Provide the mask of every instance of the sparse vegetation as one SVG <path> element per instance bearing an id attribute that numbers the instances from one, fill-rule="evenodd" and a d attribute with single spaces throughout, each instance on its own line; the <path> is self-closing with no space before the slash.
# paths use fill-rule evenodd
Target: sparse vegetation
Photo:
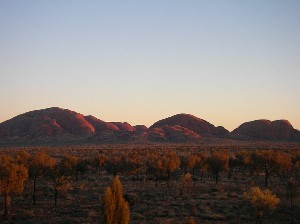
<path id="1" fill-rule="evenodd" d="M 256 212 L 256 223 L 258 224 L 262 224 L 262 218 L 264 214 L 268 211 L 273 211 L 278 205 L 280 200 L 278 199 L 276 195 L 272 194 L 271 190 L 265 189 L 267 190 L 262 190 L 258 187 L 252 187 L 249 192 L 244 195 L 246 200 L 248 200 L 254 208 Z"/>
<path id="2" fill-rule="evenodd" d="M 31 180 L 32 178 L 33 184 L 33 196 L 32 194 L 33 203 L 36 204 L 37 197 L 36 196 L 36 188 L 38 177 L 42 175 L 45 175 L 47 171 L 49 171 L 56 163 L 55 159 L 45 153 L 41 152 L 39 152 L 31 157 L 29 160 L 29 176 Z"/>
<path id="3" fill-rule="evenodd" d="M 124 201 L 122 190 L 122 186 L 118 176 L 115 176 L 112 182 L 111 186 L 107 187 L 105 190 L 103 197 L 103 219 L 104 223 L 111 224 L 128 224 L 130 220 L 130 214 L 128 202 Z"/>
<path id="4" fill-rule="evenodd" d="M 20 193 L 23 191 L 24 187 L 24 182 L 27 180 L 28 176 L 28 170 L 25 166 L 21 164 L 17 164 L 15 160 L 11 157 L 7 155 L 1 155 L 0 158 L 0 193 L 4 195 L 4 217 L 8 219 L 9 217 L 10 219 L 11 199 L 11 194 L 14 193 Z"/>
<path id="5" fill-rule="evenodd" d="M 0 156 L 3 161 L 7 160 L 16 167 L 21 167 L 25 172 L 28 168 L 31 181 L 27 181 L 26 174 L 19 189 L 11 190 L 9 195 L 14 197 L 14 204 L 8 203 L 7 212 L 4 207 L 0 206 L 2 216 L 8 216 L 11 206 L 11 220 L 15 223 L 33 223 L 37 220 L 42 223 L 52 223 L 56 220 L 74 223 L 102 223 L 106 211 L 106 221 L 114 219 L 122 220 L 121 213 L 125 224 L 130 218 L 130 223 L 214 223 L 249 223 L 261 222 L 263 217 L 265 223 L 279 224 L 284 223 L 288 220 L 295 223 L 299 222 L 299 200 L 297 196 L 298 182 L 298 168 L 299 156 L 296 146 L 283 144 L 275 147 L 266 145 L 216 146 L 211 147 L 175 145 L 162 147 L 158 145 L 148 146 L 90 146 L 27 148 L 8 148 L 0 150 Z M 262 190 L 265 185 L 265 171 L 253 161 L 253 154 L 265 153 L 267 150 L 275 161 L 268 161 L 274 167 L 268 178 L 268 190 Z M 110 203 L 113 198 L 122 195 L 126 199 L 117 199 L 128 205 L 131 209 L 109 213 L 106 205 Z M 121 190 L 112 190 L 110 183 L 115 182 L 116 178 L 122 182 L 122 193 L 117 196 L 111 196 Z M 260 207 L 268 202 L 265 197 L 273 199 L 274 204 Z M 6 201 L 6 195 L 1 181 L 1 195 Z M 252 203 L 254 196 L 264 202 L 256 204 Z M 31 196 L 35 194 L 39 200 L 34 202 Z M 253 205 L 251 210 L 246 202 L 245 198 Z M 274 199 L 275 195 L 280 201 L 279 205 Z M 118 214 L 118 218 L 112 218 L 112 214 Z M 291 172 L 283 172 L 286 167 Z M 34 185 L 37 186 L 34 194 Z M 1 174 L 5 171 L 1 168 Z M 250 214 L 256 214 L 255 218 Z"/>
<path id="6" fill-rule="evenodd" d="M 213 151 L 209 157 L 207 158 L 206 163 L 207 163 L 209 168 L 212 172 L 214 177 L 215 177 L 215 182 L 217 185 L 220 177 L 220 173 L 223 171 L 227 171 L 228 170 L 228 166 L 229 158 L 226 151 Z"/>
<path id="7" fill-rule="evenodd" d="M 287 185 L 286 194 L 287 197 L 290 201 L 291 217 L 291 223 L 293 224 L 294 222 L 294 214 L 293 207 L 294 207 L 293 203 L 294 199 L 298 196 L 297 191 L 297 182 L 292 178 L 291 177 L 288 181 Z"/>

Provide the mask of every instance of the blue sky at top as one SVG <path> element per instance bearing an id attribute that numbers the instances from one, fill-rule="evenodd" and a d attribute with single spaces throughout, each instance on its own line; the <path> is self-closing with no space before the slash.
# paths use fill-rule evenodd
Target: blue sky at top
<path id="1" fill-rule="evenodd" d="M 26 111 L 54 106 L 68 108 L 86 114 L 92 114 L 104 120 L 127 121 L 133 124 L 143 123 L 149 125 L 159 119 L 181 112 L 190 113 L 202 118 L 216 125 L 222 125 L 231 130 L 242 122 L 261 118 L 274 119 L 288 119 L 296 128 L 300 129 L 300 1 L 166 1 L 10 1 L 0 0 L 0 106 L 1 110 L 0 122 Z"/>

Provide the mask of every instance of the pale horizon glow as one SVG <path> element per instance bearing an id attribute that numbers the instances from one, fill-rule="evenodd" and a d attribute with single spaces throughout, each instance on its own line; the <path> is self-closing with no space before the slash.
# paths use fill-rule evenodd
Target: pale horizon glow
<path id="1" fill-rule="evenodd" d="M 52 107 L 59 107 L 76 111 L 85 115 L 92 115 L 105 121 L 125 121 L 133 125 L 142 124 L 149 126 L 161 119 L 180 113 L 188 113 L 205 120 L 216 126 L 223 126 L 230 131 L 245 122 L 260 119 L 276 120 L 283 119 L 289 120 L 295 129 L 300 129 L 300 1 L 296 0 L 230 1 L 111 1 L 15 1 L 1 0 L 0 5 L 0 109 L 0 123 L 24 112 Z"/>

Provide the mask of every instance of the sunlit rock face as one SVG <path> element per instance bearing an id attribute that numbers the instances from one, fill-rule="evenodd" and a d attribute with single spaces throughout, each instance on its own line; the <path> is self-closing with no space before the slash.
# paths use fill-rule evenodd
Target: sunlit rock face
<path id="1" fill-rule="evenodd" d="M 126 122 L 110 122 L 115 125 L 119 128 L 120 131 L 126 131 L 131 132 L 135 131 L 135 128 L 128 123 Z"/>
<path id="2" fill-rule="evenodd" d="M 161 120 L 156 122 L 149 128 L 143 125 L 139 125 L 133 126 L 126 122 L 106 122 L 90 115 L 86 116 L 71 110 L 55 107 L 45 109 L 32 111 L 22 114 L 4 122 L 0 123 L 0 143 L 6 143 L 10 141 L 19 142 L 23 141 L 38 142 L 42 142 L 46 139 L 54 142 L 58 140 L 63 141 L 67 143 L 76 141 L 83 143 L 103 143 L 146 142 L 199 142 L 207 140 L 212 141 L 217 139 L 233 138 L 236 140 L 249 140 L 256 139 L 282 141 L 300 141 L 300 131 L 296 130 L 287 120 L 278 120 L 274 121 L 264 120 L 258 120 L 244 123 L 230 133 L 222 126 L 217 127 L 204 120 L 188 114 L 178 114 Z"/>
<path id="3" fill-rule="evenodd" d="M 90 116 L 85 116 L 85 119 L 91 124 L 92 124 L 95 129 L 96 132 L 108 131 L 110 130 L 114 131 L 118 131 L 120 130 L 118 126 L 110 122 L 106 122 L 99 119 L 93 116 L 89 115 Z"/>
<path id="4" fill-rule="evenodd" d="M 220 127 L 222 126 L 217 127 L 204 120 L 189 114 L 179 114 L 163 119 L 153 124 L 150 128 L 154 128 L 164 126 L 164 125 L 173 126 L 178 125 L 182 127 L 190 130 L 202 136 L 216 137 L 220 137 L 225 136 L 230 132 L 223 127 Z"/>
<path id="5" fill-rule="evenodd" d="M 56 120 L 57 123 L 66 131 L 72 134 L 78 136 L 92 135 L 95 131 L 94 127 L 87 121 L 83 115 L 73 111 L 65 109 L 57 108 L 49 108 L 51 109 L 40 110 L 40 113 L 44 114 Z"/>
<path id="6" fill-rule="evenodd" d="M 88 136 L 87 135 L 92 135 L 95 131 L 94 127 L 85 119 L 83 115 L 72 111 L 55 107 L 46 109 L 33 111 L 22 114 L 0 124 L 0 138 L 25 137 L 35 137 L 39 136 L 52 137 L 63 135 Z"/>
<path id="7" fill-rule="evenodd" d="M 201 137 L 200 135 L 186 128 L 182 127 L 178 125 L 171 126 L 167 125 L 164 125 L 158 128 L 149 128 L 148 135 L 150 141 L 155 141 L 166 142 L 164 141 L 173 142 L 186 142 L 199 140 Z"/>

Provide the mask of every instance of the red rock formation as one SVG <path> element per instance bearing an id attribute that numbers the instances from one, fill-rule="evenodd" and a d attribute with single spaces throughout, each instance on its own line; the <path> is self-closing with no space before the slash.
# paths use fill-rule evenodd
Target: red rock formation
<path id="1" fill-rule="evenodd" d="M 167 125 L 165 125 L 158 128 L 153 128 L 149 129 L 148 133 L 148 137 L 150 141 L 163 141 L 178 142 L 195 141 L 201 138 L 200 135 L 186 128 L 182 127 L 178 125 L 171 126 Z"/>
<path id="2" fill-rule="evenodd" d="M 63 134 L 64 130 L 52 119 L 46 116 L 39 116 L 35 118 L 29 117 L 24 114 L 16 117 L 1 124 L 0 125 L 0 138 L 4 139 L 7 138 L 28 137 L 32 138 L 33 137 L 38 137 L 42 136 L 47 137 L 59 136 Z"/>
<path id="3" fill-rule="evenodd" d="M 0 138 L 4 138 L 21 137 L 28 136 L 32 138 L 37 136 L 52 137 L 56 137 L 66 133 L 66 135 L 70 134 L 78 136 L 85 136 L 90 135 L 94 133 L 94 127 L 90 123 L 86 121 L 83 115 L 72 111 L 59 108 L 49 108 L 42 110 L 38 110 L 25 113 L 0 124 Z"/>
<path id="4" fill-rule="evenodd" d="M 99 142 L 122 142 L 141 141 L 178 142 L 198 141 L 202 137 L 228 137 L 228 131 L 224 128 L 220 126 L 216 127 L 208 122 L 194 116 L 186 114 L 179 114 L 159 121 L 153 124 L 149 129 L 145 126 L 141 125 L 133 126 L 126 122 L 106 122 L 91 116 L 84 116 L 76 112 L 55 107 L 46 109 L 33 111 L 22 114 L 0 124 L 0 139 L 3 144 L 9 141 L 28 140 L 33 141 L 46 139 L 48 140 L 57 139 L 69 141 L 72 139 Z M 242 140 L 261 139 L 273 140 L 296 141 L 300 141 L 300 131 L 296 130 L 288 121 L 284 120 L 271 121 L 267 120 L 258 120 L 247 122 L 241 125 L 230 134 L 231 137 Z"/>
<path id="5" fill-rule="evenodd" d="M 148 138 L 151 142 L 152 141 L 162 142 L 167 140 L 166 137 L 166 136 L 162 128 L 151 128 L 150 130 L 149 128 L 147 135 L 148 133 Z"/>
<path id="6" fill-rule="evenodd" d="M 92 124 L 95 129 L 96 132 L 109 131 L 118 131 L 120 130 L 117 125 L 116 125 L 112 123 L 103 121 L 93 116 L 89 115 L 90 116 L 85 116 L 85 119 L 91 124 Z"/>
<path id="7" fill-rule="evenodd" d="M 94 127 L 87 121 L 83 115 L 73 111 L 65 109 L 63 109 L 55 107 L 56 108 L 51 108 L 43 110 L 42 110 L 30 112 L 27 114 L 34 117 L 40 115 L 45 115 L 53 119 L 65 130 L 73 135 L 78 136 L 87 136 L 93 134 L 95 131 Z"/>
<path id="8" fill-rule="evenodd" d="M 143 133 L 147 131 L 149 129 L 144 125 L 136 125 L 132 127 L 136 130 L 134 131 L 138 133 Z"/>
<path id="9" fill-rule="evenodd" d="M 232 132 L 233 134 L 238 135 L 245 136 L 257 139 L 278 140 L 297 140 L 296 137 L 297 130 L 293 128 L 289 121 L 285 120 L 277 120 L 272 122 L 268 120 L 254 120 L 256 121 L 252 121 L 244 123 L 234 130 Z"/>
<path id="10" fill-rule="evenodd" d="M 300 141 L 300 131 L 299 130 L 295 130 L 292 134 L 291 139 L 295 141 Z"/>
<path id="11" fill-rule="evenodd" d="M 125 122 L 110 122 L 115 125 L 119 128 L 120 131 L 126 131 L 131 132 L 135 131 L 135 128 L 130 125 L 129 123 Z"/>
<path id="12" fill-rule="evenodd" d="M 200 135 L 207 136 L 215 136 L 217 137 L 224 136 L 229 133 L 225 128 L 221 127 L 216 127 L 208 122 L 192 115 L 186 114 L 178 114 L 167 118 L 163 119 L 153 124 L 150 128 L 154 128 L 159 127 L 166 125 L 173 126 L 178 125 L 182 127 L 186 128 Z"/>
<path id="13" fill-rule="evenodd" d="M 57 124 L 55 120 L 50 118 L 46 116 L 42 116 L 40 117 L 39 117 L 32 122 L 30 127 L 29 134 L 32 136 L 45 136 L 49 137 L 54 136 L 59 136 L 63 134 L 64 132 L 64 130 Z"/>
<path id="14" fill-rule="evenodd" d="M 286 120 L 277 120 L 272 122 L 272 128 L 273 134 L 275 139 L 287 139 L 291 138 L 293 131 L 294 133 L 294 129 L 290 122 Z"/>

